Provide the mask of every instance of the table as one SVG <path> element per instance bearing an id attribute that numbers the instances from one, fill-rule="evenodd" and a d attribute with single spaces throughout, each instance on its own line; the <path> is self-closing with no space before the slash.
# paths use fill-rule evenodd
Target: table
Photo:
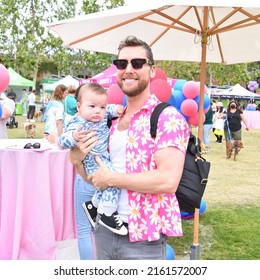
<path id="1" fill-rule="evenodd" d="M 57 241 L 76 238 L 76 229 L 73 204 L 73 186 L 75 175 L 75 171 L 68 159 L 68 150 L 61 150 L 44 144 L 45 139 L 18 139 L 14 140 L 0 140 L 0 259 L 15 259 L 40 260 L 55 259 L 57 246 Z M 43 148 L 40 151 L 20 149 L 24 144 L 29 142 L 40 142 Z"/>
<path id="2" fill-rule="evenodd" d="M 243 113 L 247 121 L 247 123 L 250 129 L 260 129 L 260 111 L 250 111 L 244 110 Z M 242 123 L 242 127 L 245 128 L 245 126 L 243 122 Z"/>

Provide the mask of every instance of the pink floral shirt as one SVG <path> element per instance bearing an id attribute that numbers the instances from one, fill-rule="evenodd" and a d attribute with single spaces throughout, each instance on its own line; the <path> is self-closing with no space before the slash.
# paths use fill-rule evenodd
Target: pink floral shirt
<path id="1" fill-rule="evenodd" d="M 140 110 L 133 115 L 128 130 L 128 141 L 126 147 L 126 173 L 136 173 L 148 170 L 156 169 L 154 154 L 158 149 L 170 146 L 175 147 L 186 153 L 186 150 L 190 132 L 189 127 L 184 117 L 173 107 L 167 107 L 160 115 L 157 127 L 157 135 L 155 140 L 150 136 L 150 116 L 155 106 L 160 102 L 155 95 L 151 96 Z M 129 208 L 128 221 L 130 242 L 143 241 L 149 241 L 158 240 L 161 233 L 170 236 L 183 236 L 179 205 L 175 194 L 150 194 L 140 193 L 128 190 L 128 200 Z M 116 121 L 111 128 L 110 134 L 113 135 Z"/>

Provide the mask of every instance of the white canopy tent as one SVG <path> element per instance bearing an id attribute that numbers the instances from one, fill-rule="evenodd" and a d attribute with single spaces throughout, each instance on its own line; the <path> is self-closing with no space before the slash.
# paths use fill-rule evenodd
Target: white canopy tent
<path id="1" fill-rule="evenodd" d="M 44 90 L 54 90 L 58 85 L 63 84 L 68 87 L 68 86 L 73 85 L 77 87 L 79 86 L 79 81 L 75 79 L 70 75 L 65 76 L 63 79 L 62 79 L 56 82 L 51 84 L 47 84 L 44 88 Z"/>
<path id="2" fill-rule="evenodd" d="M 256 94 L 246 89 L 239 84 L 236 84 L 236 85 L 226 90 L 220 91 L 216 91 L 210 94 L 211 98 L 232 99 L 249 100 L 260 100 L 260 95 L 258 94 Z"/>

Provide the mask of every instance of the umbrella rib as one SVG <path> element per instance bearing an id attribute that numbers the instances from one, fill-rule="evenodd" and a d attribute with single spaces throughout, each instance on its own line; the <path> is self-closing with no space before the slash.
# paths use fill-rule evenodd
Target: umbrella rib
<path id="1" fill-rule="evenodd" d="M 247 27 L 252 26 L 259 24 L 260 24 L 260 21 L 258 19 L 260 16 L 259 15 L 253 16 L 253 18 L 249 18 L 235 23 L 218 29 L 210 34 L 214 35 L 215 34 L 224 32 L 238 29 Z M 255 20 L 255 22 L 251 22 L 249 21 Z"/>
<path id="2" fill-rule="evenodd" d="M 214 26 L 209 29 L 208 32 L 209 35 L 212 35 L 224 32 L 242 28 L 258 24 L 260 23 L 260 18 L 259 20 L 260 15 L 256 15 L 254 16 L 251 14 L 245 11 L 243 8 L 240 7 L 235 9 L 232 12 L 225 16 L 222 20 L 217 23 L 214 23 Z M 248 17 L 248 18 L 237 22 L 226 26 L 221 28 L 217 28 L 236 13 L 240 12 Z M 214 12 L 212 6 L 211 9 L 211 14 L 213 15 Z M 255 21 L 256 22 L 249 23 L 247 23 L 251 21 Z"/>
<path id="3" fill-rule="evenodd" d="M 221 58 L 221 62 L 224 63 L 224 57 L 221 44 L 219 36 L 219 34 L 216 34 L 216 38 L 218 47 L 220 54 Z M 210 11 L 212 18 L 214 26 L 216 24 L 215 15 L 213 10 L 211 7 Z"/>
<path id="4" fill-rule="evenodd" d="M 174 29 L 185 32 L 195 34 L 193 33 L 197 31 L 195 29 L 191 30 L 189 29 L 183 28 L 176 26 L 174 26 L 175 22 L 170 24 L 165 23 L 149 19 L 145 18 L 144 18 L 140 19 L 140 20 L 155 24 L 167 27 L 166 31 L 168 31 L 170 29 Z"/>
<path id="5" fill-rule="evenodd" d="M 173 22 L 172 25 L 174 24 L 178 24 L 187 29 L 179 29 L 183 31 L 185 31 L 186 30 L 188 32 L 187 30 L 190 30 L 190 34 L 191 33 L 195 34 L 196 33 L 196 29 L 189 25 L 179 20 L 180 19 L 193 7 L 189 6 L 178 18 L 174 18 L 164 13 L 163 13 L 157 9 L 158 10 L 153 10 L 154 12 L 163 17 Z M 175 28 L 177 29 L 176 26 Z"/>
<path id="6" fill-rule="evenodd" d="M 171 29 L 175 29 L 181 31 L 194 34 L 195 32 L 196 34 L 196 29 L 195 29 L 188 25 L 180 21 L 180 19 L 193 7 L 189 7 L 179 15 L 176 19 L 156 10 L 154 10 L 154 12 L 163 17 L 173 22 L 170 24 L 168 24 L 145 18 L 141 19 L 144 21 L 163 26 L 167 27 L 166 28 L 166 29 L 157 36 L 149 45 L 151 46 L 155 44 L 159 39 Z M 175 26 L 173 25 L 178 24 L 185 27 L 186 28 Z M 199 21 L 199 16 L 198 19 Z"/>
<path id="7" fill-rule="evenodd" d="M 81 38 L 77 40 L 73 41 L 68 44 L 68 46 L 71 46 L 76 44 L 94 37 L 101 34 L 108 32 L 112 30 L 130 23 L 138 20 L 142 20 L 143 18 L 148 16 L 154 14 L 154 11 L 151 11 L 146 13 L 142 15 L 140 15 L 138 16 L 125 21 L 114 25 L 107 28 L 91 34 L 87 36 Z M 163 7 L 161 8 L 157 9 L 159 10 L 163 10 L 165 8 Z"/>
<path id="8" fill-rule="evenodd" d="M 243 8 L 240 7 L 235 9 L 234 10 L 224 17 L 216 24 L 214 24 L 214 26 L 208 29 L 208 34 L 213 34 L 214 30 L 216 29 L 222 24 L 236 13 L 241 9 Z M 213 10 L 212 7 L 211 9 Z"/>

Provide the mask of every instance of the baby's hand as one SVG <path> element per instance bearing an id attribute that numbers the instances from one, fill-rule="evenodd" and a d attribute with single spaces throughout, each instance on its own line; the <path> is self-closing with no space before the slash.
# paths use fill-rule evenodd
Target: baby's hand
<path id="1" fill-rule="evenodd" d="M 117 111 L 118 117 L 122 116 L 124 112 L 124 108 L 125 109 L 123 105 L 118 105 Z"/>
<path id="2" fill-rule="evenodd" d="M 73 133 L 73 137 L 75 141 L 79 142 L 80 141 L 80 137 L 82 133 L 80 133 L 81 131 L 82 127 L 80 124 L 75 131 Z"/>

